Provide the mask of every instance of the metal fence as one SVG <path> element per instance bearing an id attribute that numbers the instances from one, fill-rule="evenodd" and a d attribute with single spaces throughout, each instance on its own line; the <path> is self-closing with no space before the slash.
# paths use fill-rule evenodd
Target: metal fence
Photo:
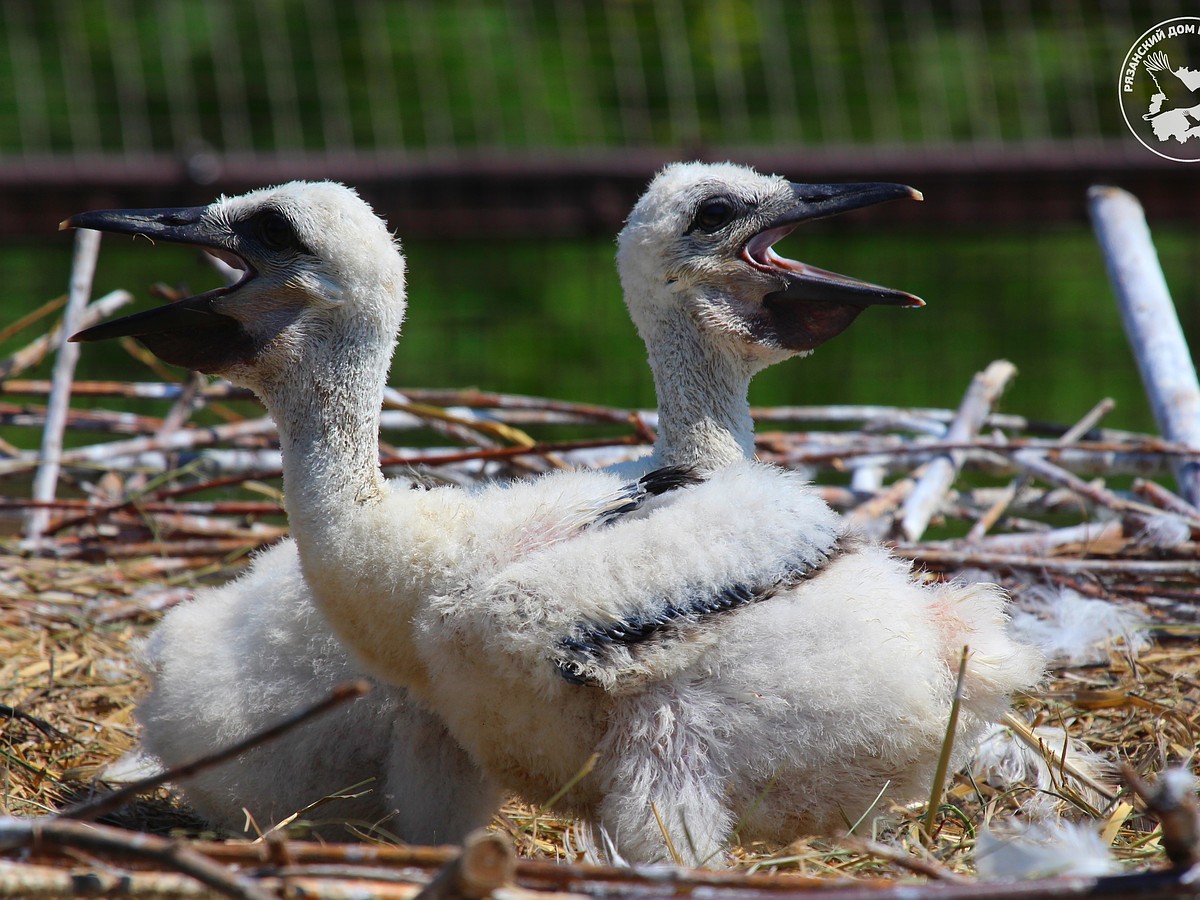
<path id="1" fill-rule="evenodd" d="M 402 0 L 264 0 L 14 0 L 0 5 L 6 46 L 0 64 L 0 153 L 17 156 L 114 154 L 286 152 L 536 150 L 648 147 L 993 145 L 1120 140 L 1124 127 L 1113 99 L 1121 59 L 1131 43 L 1147 26 L 1179 12 L 1179 4 L 1115 0 L 1089 3 L 1024 0 L 655 0 Z"/>
<path id="2" fill-rule="evenodd" d="M 1146 27 L 1183 11 L 1180 3 L 1128 0 L 536 0 L 13 0 L 0 5 L 0 235 L 30 230 L 32 209 L 50 216 L 95 204 L 153 205 L 167 195 L 180 202 L 293 177 L 331 177 L 357 184 L 410 235 L 479 234 L 477 209 L 506 234 L 610 234 L 647 176 L 665 160 L 684 157 L 733 158 L 821 180 L 884 178 L 913 181 L 947 202 L 922 213 L 922 221 L 956 228 L 986 221 L 998 226 L 1081 217 L 1083 190 L 1095 180 L 1115 181 L 1138 192 L 1159 221 L 1191 218 L 1187 167 L 1161 160 L 1137 144 L 1122 122 L 1116 87 L 1123 55 Z"/>
<path id="3" fill-rule="evenodd" d="M 654 167 L 671 158 L 723 156 L 809 180 L 903 180 L 925 191 L 925 204 L 892 204 L 807 228 L 800 250 L 815 263 L 926 294 L 931 311 L 853 330 L 805 368 L 801 394 L 793 370 L 768 373 L 756 383 L 757 403 L 820 398 L 945 404 L 938 387 L 965 384 L 979 365 L 1004 354 L 1021 367 L 1013 408 L 1053 417 L 1080 414 L 1102 394 L 1116 397 L 1137 426 L 1139 393 L 1084 215 L 1084 193 L 1097 180 L 1123 184 L 1144 201 L 1189 334 L 1200 329 L 1200 257 L 1194 250 L 1198 167 L 1167 162 L 1141 147 L 1125 129 L 1116 95 L 1121 59 L 1145 28 L 1188 11 L 1181 3 L 1101 0 L 375 0 L 5 0 L 0 5 L 0 257 L 10 306 L 34 307 L 62 289 L 66 264 L 56 222 L 84 208 L 205 203 L 215 195 L 293 178 L 330 177 L 355 184 L 404 238 L 412 259 L 412 333 L 405 357 L 425 384 L 469 384 L 623 403 L 649 402 L 648 377 L 612 271 L 612 237 Z M 148 269 L 142 249 L 109 242 L 100 276 L 112 287 L 138 287 Z M 153 258 L 155 277 L 185 281 L 195 272 L 189 260 L 174 270 L 165 251 Z M 895 363 L 918 358 L 936 346 L 938 377 Z M 833 231 L 851 227 L 870 232 L 843 243 Z M 595 239 L 574 243 L 543 238 L 581 235 Z"/>

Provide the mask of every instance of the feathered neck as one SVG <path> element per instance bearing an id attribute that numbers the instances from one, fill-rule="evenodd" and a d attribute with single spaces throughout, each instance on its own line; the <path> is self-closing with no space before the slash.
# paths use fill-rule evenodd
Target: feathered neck
<path id="1" fill-rule="evenodd" d="M 754 455 L 754 432 L 748 398 L 749 382 L 758 368 L 754 362 L 727 348 L 716 346 L 689 311 L 678 306 L 658 308 L 637 322 L 646 345 L 655 383 L 659 410 L 658 434 L 654 450 L 655 465 L 688 465 L 703 470 L 714 470 Z"/>
<path id="2" fill-rule="evenodd" d="M 282 451 L 286 505 L 292 529 L 298 536 L 319 533 L 360 506 L 377 501 L 383 495 L 384 479 L 378 463 L 378 439 L 382 394 L 394 343 L 392 338 L 365 328 L 346 331 L 306 350 L 306 364 L 286 379 L 267 379 L 255 387 L 278 426 Z"/>

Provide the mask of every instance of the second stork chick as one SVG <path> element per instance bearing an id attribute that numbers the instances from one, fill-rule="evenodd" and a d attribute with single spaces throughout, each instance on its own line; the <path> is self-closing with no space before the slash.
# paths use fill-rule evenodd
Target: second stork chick
<path id="1" fill-rule="evenodd" d="M 913 579 L 906 564 L 846 533 L 839 518 L 795 475 L 750 462 L 733 462 L 659 507 L 606 528 L 580 530 L 548 514 L 594 498 L 604 476 L 569 473 L 471 495 L 452 489 L 396 492 L 382 479 L 375 450 L 382 387 L 403 310 L 402 262 L 383 224 L 353 195 L 326 185 L 293 184 L 192 210 L 92 213 L 71 223 L 199 244 L 243 262 L 248 275 L 227 291 L 102 326 L 84 338 L 136 334 L 160 354 L 187 355 L 259 393 L 280 426 L 289 517 L 312 598 L 349 648 L 379 677 L 408 688 L 436 713 L 485 774 L 536 801 L 561 793 L 560 806 L 597 821 L 628 860 L 663 859 L 669 847 L 691 864 L 712 860 L 732 836 L 786 840 L 804 831 L 830 831 L 870 810 L 879 796 L 906 801 L 926 792 L 944 733 L 960 651 L 973 649 L 960 728 L 966 748 L 1038 674 L 1038 656 L 1005 635 L 1002 594 L 988 586 L 926 586 Z M 745 248 L 746 269 L 718 299 L 782 327 L 762 330 L 767 356 L 804 342 L 788 314 L 778 319 L 758 308 L 804 298 L 835 306 L 815 336 L 836 334 L 863 304 L 898 299 L 899 294 L 766 257 L 770 234 L 796 221 L 797 193 L 779 178 L 775 193 L 757 198 Z M 708 205 L 684 206 L 692 231 L 722 227 Z M 248 238 L 266 215 L 283 253 Z M 596 753 L 592 774 L 575 781 Z M 737 329 L 737 314 L 717 318 Z M 682 268 L 662 281 L 680 283 Z M 853 312 L 835 308 L 850 297 Z"/>

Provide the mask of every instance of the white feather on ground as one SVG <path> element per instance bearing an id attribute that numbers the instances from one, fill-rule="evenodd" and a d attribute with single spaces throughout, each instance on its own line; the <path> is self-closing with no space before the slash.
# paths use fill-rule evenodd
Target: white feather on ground
<path id="1" fill-rule="evenodd" d="M 1093 750 L 1060 727 L 1041 725 L 1032 729 L 1035 736 L 1044 743 L 1044 751 L 1040 752 L 1017 736 L 1009 726 L 996 723 L 976 748 L 968 766 L 974 778 L 1002 791 L 1009 791 L 1022 787 L 1036 786 L 1044 800 L 1029 797 L 1023 803 L 1029 802 L 1028 813 L 1038 818 L 1061 812 L 1060 803 L 1051 801 L 1049 794 L 1060 792 L 1065 782 L 1087 802 L 1097 809 L 1103 808 L 1106 802 L 1104 797 L 1064 771 L 1063 760 L 1071 768 L 1107 788 L 1115 773 L 1114 766 L 1107 758 Z"/>
<path id="2" fill-rule="evenodd" d="M 1010 630 L 1015 637 L 1039 648 L 1055 666 L 1076 666 L 1097 663 L 1107 663 L 1109 651 L 1120 644 L 1133 651 L 1141 649 L 1149 642 L 1142 632 L 1147 621 L 1135 611 L 1108 601 L 1085 597 L 1070 589 L 1033 587 L 1019 593 L 1020 604 L 1013 609 Z"/>
<path id="3" fill-rule="evenodd" d="M 1039 823 L 1016 829 L 1009 833 L 999 833 L 987 827 L 980 832 L 975 847 L 974 856 L 980 878 L 989 881 L 1023 880 L 1067 876 L 1098 877 L 1118 873 L 1120 867 L 1098 834 L 1094 822 L 1075 823 L 1061 820 Z"/>

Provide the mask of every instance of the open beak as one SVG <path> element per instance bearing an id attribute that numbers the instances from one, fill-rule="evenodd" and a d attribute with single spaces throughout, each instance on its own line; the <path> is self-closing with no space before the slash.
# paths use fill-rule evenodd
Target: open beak
<path id="1" fill-rule="evenodd" d="M 790 350 L 809 351 L 844 330 L 862 310 L 871 305 L 921 307 L 925 302 L 910 293 L 865 282 L 780 256 L 773 249 L 773 245 L 796 228 L 801 223 L 896 199 L 923 200 L 921 193 L 908 186 L 889 183 L 827 184 L 791 184 L 796 205 L 767 225 L 765 229 L 750 239 L 742 250 L 742 258 L 755 268 L 780 276 L 780 289 L 765 295 L 764 303 L 775 319 L 782 340 Z"/>
<path id="2" fill-rule="evenodd" d="M 250 266 L 202 226 L 204 207 L 90 211 L 74 215 L 60 224 L 60 230 L 75 228 L 145 236 L 151 239 L 197 246 L 246 271 L 239 283 L 97 325 L 70 336 L 70 341 L 91 342 L 131 335 L 165 362 L 213 374 L 254 353 L 254 342 L 238 320 L 218 310 L 220 301 L 255 274 Z"/>

